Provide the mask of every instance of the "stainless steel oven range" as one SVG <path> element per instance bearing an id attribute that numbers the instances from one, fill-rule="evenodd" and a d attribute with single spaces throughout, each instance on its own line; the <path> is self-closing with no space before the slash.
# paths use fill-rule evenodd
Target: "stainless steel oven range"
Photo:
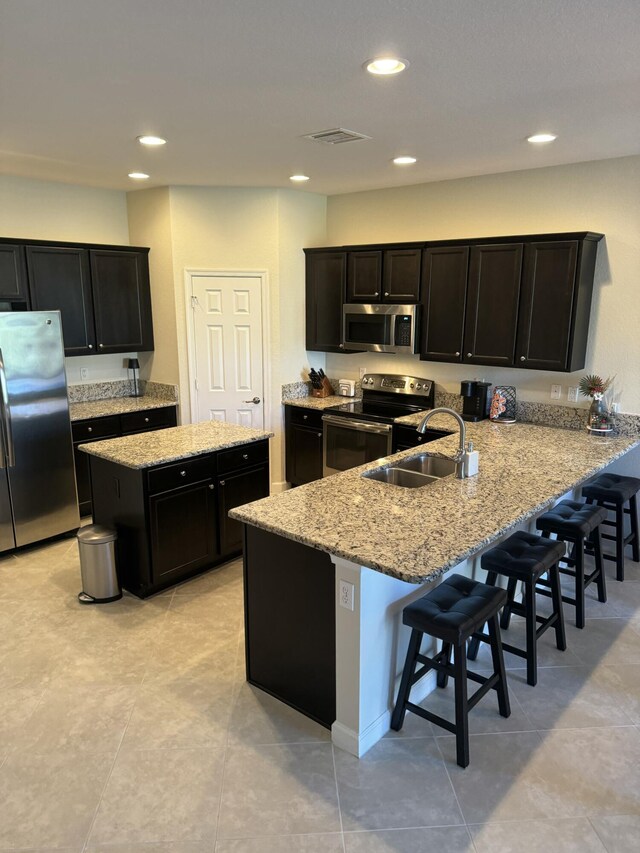
<path id="1" fill-rule="evenodd" d="M 327 408 L 323 416 L 323 476 L 346 470 L 388 455 L 392 452 L 392 431 L 394 419 L 434 407 L 434 381 L 421 378 L 399 375 L 377 374 L 367 374 L 362 378 L 363 400 Z"/>

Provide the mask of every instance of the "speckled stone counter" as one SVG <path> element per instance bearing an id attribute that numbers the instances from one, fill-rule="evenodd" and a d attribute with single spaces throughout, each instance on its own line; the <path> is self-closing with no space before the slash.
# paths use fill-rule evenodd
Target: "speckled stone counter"
<path id="1" fill-rule="evenodd" d="M 508 532 L 517 524 L 542 512 L 551 503 L 639 444 L 639 438 L 594 437 L 582 432 L 523 424 L 499 425 L 487 421 L 467 425 L 467 438 L 480 453 L 480 475 L 463 481 L 450 476 L 420 489 L 405 489 L 361 477 L 362 471 L 380 469 L 394 460 L 416 456 L 426 448 L 413 448 L 376 462 L 332 476 L 233 510 L 230 517 L 414 584 L 432 580 Z M 457 433 L 430 443 L 426 452 L 452 456 L 459 442 Z M 437 414 L 428 425 L 448 429 L 456 428 L 452 418 Z M 420 418 L 401 418 L 398 422 L 414 425 Z"/>
<path id="2" fill-rule="evenodd" d="M 178 405 L 175 401 L 164 399 L 150 395 L 137 398 L 125 397 L 118 397 L 81 402 L 70 403 L 70 418 L 72 422 L 81 420 L 153 409 Z"/>
<path id="3" fill-rule="evenodd" d="M 361 397 L 348 397 L 332 395 L 325 398 L 315 398 L 310 396 L 306 397 L 287 399 L 282 400 L 283 405 L 293 406 L 318 410 L 323 410 L 335 406 L 355 401 L 361 399 Z"/>
<path id="4" fill-rule="evenodd" d="M 273 437 L 273 433 L 222 422 L 214 421 L 175 427 L 80 445 L 80 449 L 89 454 L 134 469 L 142 469 L 262 440 Z"/>

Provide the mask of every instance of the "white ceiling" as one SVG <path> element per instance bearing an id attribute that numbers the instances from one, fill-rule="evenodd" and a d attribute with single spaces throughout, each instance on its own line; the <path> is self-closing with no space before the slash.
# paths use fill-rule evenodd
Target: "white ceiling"
<path id="1" fill-rule="evenodd" d="M 290 187 L 288 176 L 301 171 L 311 176 L 304 190 L 331 194 L 640 153 L 640 2 L 633 0 L 234 0 L 0 0 L 0 173 L 121 189 L 141 188 L 125 177 L 130 170 L 146 170 L 152 177 L 144 186 L 179 184 Z M 409 69 L 395 78 L 375 78 L 362 70 L 364 60 L 391 51 L 411 61 Z M 304 134 L 340 126 L 372 136 L 372 140 L 329 147 L 301 138 Z M 163 149 L 143 150 L 134 139 L 143 132 L 163 135 L 170 141 Z M 558 134 L 557 142 L 539 149 L 525 142 L 527 134 L 549 130 Z M 389 163 L 392 157 L 406 152 L 420 158 L 415 166 L 400 168 Z"/>

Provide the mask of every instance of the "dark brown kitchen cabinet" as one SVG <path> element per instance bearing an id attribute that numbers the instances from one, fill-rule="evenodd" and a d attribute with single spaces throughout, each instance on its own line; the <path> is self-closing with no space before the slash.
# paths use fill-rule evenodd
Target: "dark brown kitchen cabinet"
<path id="1" fill-rule="evenodd" d="M 415 428 L 402 425 L 394 424 L 392 434 L 392 451 L 396 452 L 420 446 L 452 434 L 450 431 L 427 428 L 422 434 Z"/>
<path id="2" fill-rule="evenodd" d="M 478 245 L 471 247 L 463 351 L 463 363 L 503 366 L 513 366 L 515 349 L 523 249 L 523 243 Z"/>
<path id="3" fill-rule="evenodd" d="M 422 274 L 422 299 L 423 311 L 422 320 L 421 359 L 456 362 L 462 361 L 469 254 L 469 246 L 430 247 L 424 251 Z"/>
<path id="4" fill-rule="evenodd" d="M 240 553 L 242 548 L 242 526 L 228 518 L 228 512 L 235 507 L 269 496 L 268 441 L 264 440 L 143 469 L 135 469 L 93 456 L 89 457 L 95 523 L 114 527 L 117 531 L 118 576 L 123 587 L 139 597 L 145 597 Z M 230 461 L 237 466 L 228 471 Z"/>
<path id="5" fill-rule="evenodd" d="M 65 355 L 72 356 L 96 354 L 96 345 L 89 256 L 87 248 L 27 245 L 26 256 L 32 310 L 60 310 L 65 351 Z"/>
<path id="6" fill-rule="evenodd" d="M 579 241 L 532 242 L 525 246 L 520 312 L 516 350 L 516 366 L 558 371 L 577 370 L 583 367 L 586 347 L 586 337 L 592 290 L 577 283 Z M 595 253 L 596 243 L 583 243 L 584 250 Z M 578 297 L 581 292 L 584 297 L 581 301 Z"/>
<path id="7" fill-rule="evenodd" d="M 306 249 L 306 349 L 310 351 L 343 352 L 342 341 L 342 307 L 345 300 L 346 267 L 347 259 L 346 252 L 316 252 Z"/>
<path id="8" fill-rule="evenodd" d="M 17 244 L 0 244 L 0 310 L 11 310 L 12 304 L 5 307 L 1 303 L 20 303 L 27 309 L 29 301 L 24 247 Z"/>
<path id="9" fill-rule="evenodd" d="M 138 352 L 153 349 L 153 336 L 148 268 L 148 250 L 134 250 L 91 249 L 90 253 L 91 273 L 95 318 L 97 353 Z"/>
<path id="10" fill-rule="evenodd" d="M 323 428 L 321 411 L 286 405 L 285 410 L 286 480 L 296 487 L 319 479 L 323 476 Z"/>
<path id="11" fill-rule="evenodd" d="M 348 257 L 347 284 L 347 302 L 368 303 L 380 301 L 382 286 L 382 251 L 363 251 L 361 252 L 349 252 Z"/>
<path id="12" fill-rule="evenodd" d="M 269 494 L 269 464 L 263 464 L 259 466 L 218 476 L 217 487 L 218 523 L 220 539 L 220 555 L 224 556 L 239 552 L 242 548 L 243 532 L 243 527 L 242 523 L 229 518 L 228 514 L 231 509 L 257 500 Z"/>
<path id="13" fill-rule="evenodd" d="M 420 248 L 404 249 L 385 249 L 383 256 L 383 279 L 382 302 L 393 304 L 416 303 L 420 300 L 420 279 L 422 250 Z"/>

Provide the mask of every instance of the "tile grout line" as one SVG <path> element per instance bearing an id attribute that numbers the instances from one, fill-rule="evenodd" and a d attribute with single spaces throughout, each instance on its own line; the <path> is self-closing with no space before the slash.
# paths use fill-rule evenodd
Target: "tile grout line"
<path id="1" fill-rule="evenodd" d="M 596 836 L 602 845 L 603 849 L 609 853 L 614 853 L 614 851 L 610 851 L 610 849 L 605 842 L 598 832 L 598 831 L 591 818 L 587 817 L 588 822 Z"/>
<path id="2" fill-rule="evenodd" d="M 457 805 L 465 827 L 468 827 L 466 816 L 463 811 L 452 780 L 446 760 L 438 742 L 438 738 L 434 737 L 436 747 L 441 757 L 441 760 L 446 773 Z M 472 838 L 472 843 L 476 848 Z"/>
<path id="3" fill-rule="evenodd" d="M 343 853 L 346 853 L 346 845 L 344 833 L 343 819 L 342 814 L 340 800 L 339 789 L 335 756 L 335 748 L 332 741 L 329 741 L 331 745 L 332 759 L 333 768 L 336 791 L 341 840 Z"/>

